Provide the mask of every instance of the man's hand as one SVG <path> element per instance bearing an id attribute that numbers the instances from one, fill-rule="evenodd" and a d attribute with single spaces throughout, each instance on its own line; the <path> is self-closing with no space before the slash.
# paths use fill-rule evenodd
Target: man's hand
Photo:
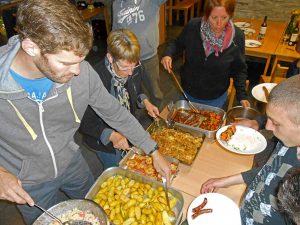
<path id="1" fill-rule="evenodd" d="M 114 148 L 118 149 L 122 149 L 125 150 L 129 148 L 129 145 L 127 140 L 126 137 L 125 137 L 121 134 L 115 131 L 114 130 L 111 134 L 109 139 L 112 143 Z"/>
<path id="2" fill-rule="evenodd" d="M 240 120 L 236 122 L 232 123 L 232 125 L 240 125 L 252 128 L 256 130 L 260 129 L 259 128 L 259 125 L 257 121 L 255 120 L 245 119 L 241 119 L 243 120 Z"/>
<path id="3" fill-rule="evenodd" d="M 0 167 L 0 199 L 6 200 L 17 203 L 18 204 L 24 204 L 28 203 L 30 206 L 34 206 L 34 202 L 27 192 L 22 188 L 22 184 L 20 180 L 15 176 L 11 173 L 2 167 Z"/>
<path id="4" fill-rule="evenodd" d="M 243 107 L 245 108 L 249 108 L 251 105 L 249 101 L 247 100 L 241 100 L 240 102 Z"/>
<path id="5" fill-rule="evenodd" d="M 172 68 L 172 58 L 170 56 L 166 56 L 162 58 L 161 63 L 168 72 L 169 73 L 171 72 Z"/>
<path id="6" fill-rule="evenodd" d="M 157 107 L 151 103 L 148 99 L 145 99 L 144 102 L 145 107 L 148 113 L 151 117 L 155 118 L 159 115 L 159 111 Z"/>
<path id="7" fill-rule="evenodd" d="M 170 164 L 163 156 L 160 152 L 156 150 L 156 151 L 151 154 L 151 155 L 153 159 L 153 163 L 154 167 L 157 171 L 159 173 L 163 176 L 166 177 L 168 183 L 170 183 L 170 179 L 171 173 Z"/>
<path id="8" fill-rule="evenodd" d="M 227 177 L 217 178 L 213 178 L 208 180 L 202 184 L 200 191 L 201 194 L 205 193 L 214 192 L 215 192 L 217 188 L 225 188 L 234 185 L 244 183 L 243 179 L 240 173 L 236 175 L 234 175 Z"/>

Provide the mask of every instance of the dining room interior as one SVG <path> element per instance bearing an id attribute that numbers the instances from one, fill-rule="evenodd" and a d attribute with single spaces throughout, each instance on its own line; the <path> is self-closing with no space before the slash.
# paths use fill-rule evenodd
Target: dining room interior
<path id="1" fill-rule="evenodd" d="M 254 87 L 262 83 L 280 83 L 290 76 L 296 66 L 300 67 L 300 53 L 296 51 L 296 42 L 291 39 L 296 26 L 298 26 L 298 39 L 300 24 L 300 9 L 299 0 L 277 0 L 275 5 L 274 0 L 236 0 L 236 6 L 233 19 L 234 24 L 243 31 L 245 38 L 245 56 L 248 75 L 246 89 L 252 107 L 261 113 L 265 113 L 265 109 L 260 106 L 265 103 L 261 96 L 257 97 L 252 91 Z M 214 140 L 208 140 L 202 144 L 201 149 L 192 165 L 180 164 L 179 173 L 171 185 L 182 191 L 185 201 L 183 208 L 187 212 L 189 205 L 199 194 L 199 184 L 212 176 L 220 176 L 250 169 L 253 165 L 254 154 L 237 154 L 223 150 L 221 146 Z M 158 54 L 161 59 L 167 44 L 178 36 L 182 31 L 185 25 L 193 18 L 203 16 L 203 9 L 206 0 L 168 0 L 161 6 L 159 18 L 160 44 L 158 48 Z M 94 41 L 93 46 L 86 59 L 94 68 L 105 57 L 107 48 L 106 39 L 112 25 L 112 0 L 104 0 L 82 1 L 75 0 L 75 4 L 84 8 L 80 10 L 84 19 L 92 24 L 94 33 Z M 0 46 L 5 45 L 11 35 L 18 34 L 14 28 L 16 8 L 21 0 L 0 0 Z M 176 103 L 182 99 L 182 94 L 171 75 L 160 65 L 159 73 L 160 79 L 159 84 L 164 96 L 160 107 L 162 117 L 167 118 L 169 111 L 167 107 L 170 102 Z M 0 199 L 0 225 L 24 225 L 22 218 L 15 205 Z M 82 149 L 82 153 L 87 161 L 95 177 L 100 176 L 103 171 L 101 163 L 90 148 L 83 143 L 81 134 L 77 131 L 75 139 Z M 238 185 L 219 191 L 224 195 L 232 199 L 238 206 L 245 190 L 245 185 Z M 222 110 L 226 113 L 231 108 L 240 105 L 236 98 L 236 92 L 232 79 L 228 92 L 228 97 Z M 185 58 L 181 56 L 173 60 L 173 70 L 177 78 L 181 79 L 179 75 Z M 146 130 L 153 123 L 153 119 L 144 116 L 141 123 Z M 262 24 L 266 16 L 267 27 L 265 33 L 261 34 Z M 267 131 L 263 131 L 264 135 L 269 138 L 273 135 Z M 218 165 L 228 165 L 220 169 Z M 89 8 L 87 3 L 95 5 Z M 187 218 L 184 214 L 182 222 Z"/>

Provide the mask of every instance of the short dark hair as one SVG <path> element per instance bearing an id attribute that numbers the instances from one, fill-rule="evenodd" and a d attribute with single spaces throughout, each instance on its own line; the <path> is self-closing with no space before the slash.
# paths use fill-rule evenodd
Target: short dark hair
<path id="1" fill-rule="evenodd" d="M 290 121 L 294 123 L 296 125 L 300 125 L 300 100 L 299 102 L 300 96 L 300 74 L 294 76 L 289 78 L 275 86 L 270 93 L 269 97 L 268 98 L 268 105 L 273 105 L 271 106 L 278 107 L 288 109 L 287 111 Z"/>
<path id="2" fill-rule="evenodd" d="M 279 188 L 278 195 L 279 207 L 288 214 L 290 218 L 294 220 L 298 225 L 300 224 L 300 167 L 297 168 L 292 170 L 292 172 L 287 175 L 282 184 Z"/>
<path id="3" fill-rule="evenodd" d="M 79 56 L 83 56 L 87 55 L 92 46 L 93 40 L 93 35 L 91 27 L 88 23 L 84 22 L 76 7 L 67 0 L 23 0 L 18 7 L 17 16 L 17 28 L 21 40 L 28 38 L 34 42 L 40 49 L 42 54 L 51 53 L 56 53 L 61 50 L 72 51 Z"/>

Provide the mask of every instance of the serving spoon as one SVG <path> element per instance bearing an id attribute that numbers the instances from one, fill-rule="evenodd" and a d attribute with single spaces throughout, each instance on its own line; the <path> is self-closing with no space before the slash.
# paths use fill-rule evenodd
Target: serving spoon
<path id="1" fill-rule="evenodd" d="M 92 225 L 91 223 L 83 220 L 71 220 L 64 222 L 62 222 L 59 218 L 55 216 L 47 210 L 40 206 L 36 204 L 34 206 L 38 208 L 42 211 L 44 212 L 54 220 L 58 222 L 59 224 L 64 225 Z"/>

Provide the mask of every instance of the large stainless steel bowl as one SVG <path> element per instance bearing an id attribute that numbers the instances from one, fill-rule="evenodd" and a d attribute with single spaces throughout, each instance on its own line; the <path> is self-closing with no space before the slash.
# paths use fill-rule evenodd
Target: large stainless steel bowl
<path id="1" fill-rule="evenodd" d="M 245 108 L 241 106 L 237 106 L 228 110 L 226 114 L 226 122 L 229 123 L 237 121 L 243 119 L 254 119 L 255 117 L 260 115 L 260 114 L 256 109 L 248 107 L 249 108 Z"/>
<path id="2" fill-rule="evenodd" d="M 102 208 L 94 202 L 90 200 L 84 199 L 70 199 L 72 200 L 67 200 L 59 203 L 55 205 L 48 209 L 52 214 L 58 217 L 63 214 L 76 208 L 83 211 L 88 211 L 92 213 L 95 217 L 99 219 L 101 225 L 109 225 L 109 221 L 107 216 Z M 43 214 L 39 216 L 33 224 L 34 225 L 49 225 L 52 221 L 53 223 L 53 219 L 46 214 L 44 212 Z"/>

